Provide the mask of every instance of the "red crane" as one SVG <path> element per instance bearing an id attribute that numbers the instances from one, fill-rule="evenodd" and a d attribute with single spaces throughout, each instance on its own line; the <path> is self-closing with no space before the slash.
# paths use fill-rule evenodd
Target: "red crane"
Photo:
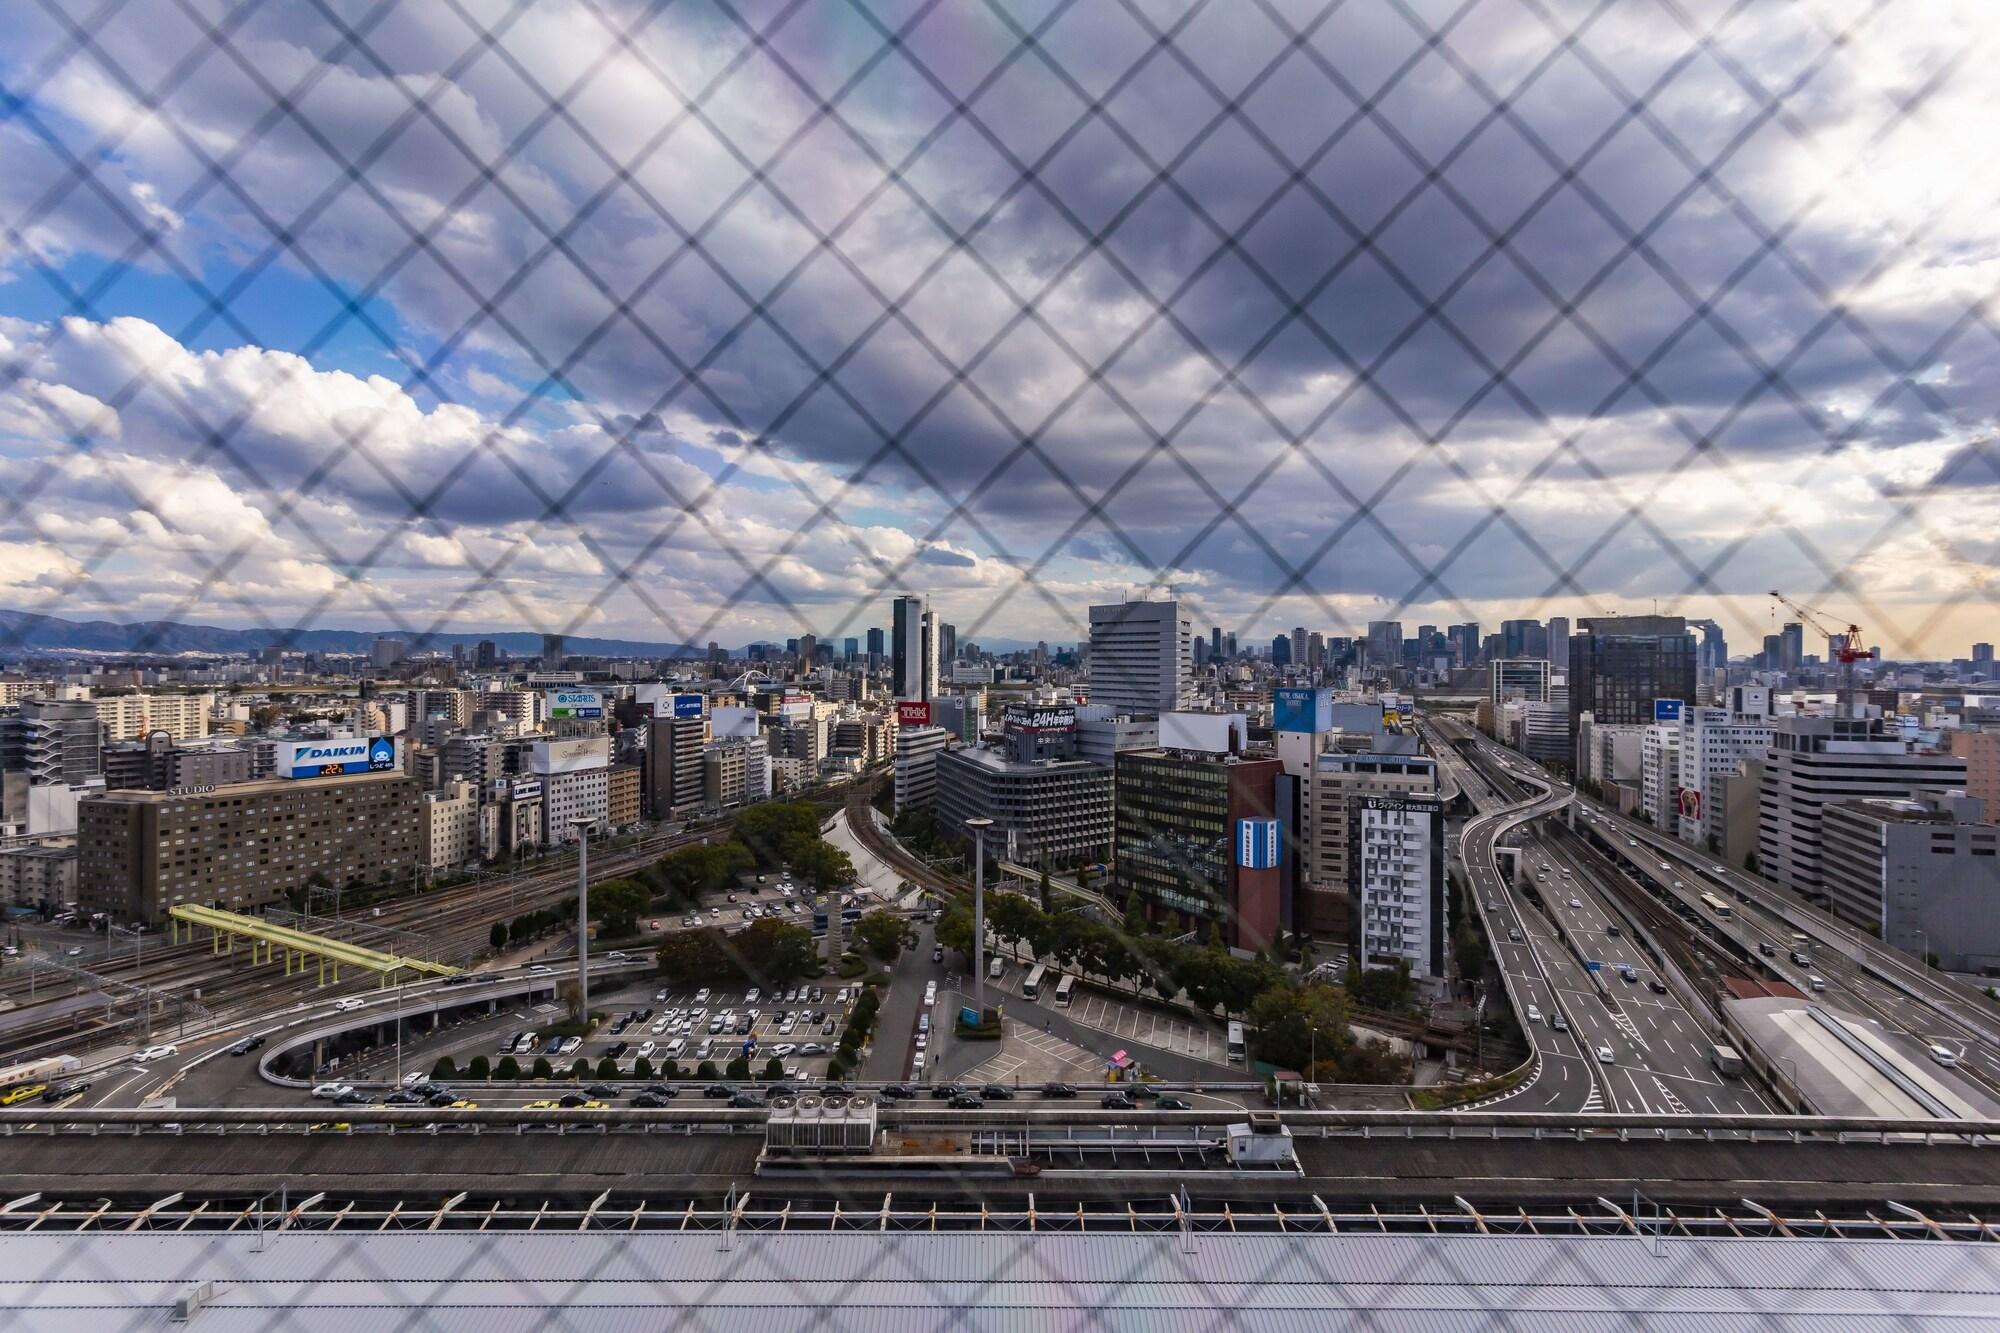
<path id="1" fill-rule="evenodd" d="M 1874 659 L 1877 655 L 1873 650 L 1861 647 L 1862 630 L 1858 625 L 1850 622 L 1843 633 L 1830 628 L 1818 613 L 1774 589 L 1770 593 L 1771 597 L 1797 615 L 1818 633 L 1826 637 L 1831 645 L 1833 640 L 1839 639 L 1839 646 L 1831 648 L 1832 655 L 1841 664 L 1843 689 L 1852 689 L 1854 663 L 1859 660 Z"/>

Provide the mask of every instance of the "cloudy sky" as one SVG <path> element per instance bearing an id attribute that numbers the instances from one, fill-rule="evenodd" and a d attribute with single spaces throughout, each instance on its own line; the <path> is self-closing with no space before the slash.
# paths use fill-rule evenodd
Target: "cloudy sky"
<path id="1" fill-rule="evenodd" d="M 533 629 L 693 642 L 862 634 L 899 590 L 926 591 L 964 638 L 1073 640 L 1091 602 L 1173 587 L 1196 618 L 1258 640 L 1284 630 L 1672 608 L 1722 622 L 1739 652 L 1775 627 L 1769 587 L 1861 623 L 1894 654 L 1952 656 L 1995 634 L 2000 380 L 2000 88 L 1990 76 L 2000 24 L 1986 0 L 1581 3 L 1577 0 L 1133 0 L 368 2 L 45 4 L 16 7 L 0 55 L 0 608 L 230 624 Z"/>

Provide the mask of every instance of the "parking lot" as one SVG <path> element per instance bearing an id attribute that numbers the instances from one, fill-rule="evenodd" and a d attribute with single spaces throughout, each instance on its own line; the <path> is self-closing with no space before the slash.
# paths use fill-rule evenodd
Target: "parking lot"
<path id="1" fill-rule="evenodd" d="M 1095 1055 L 1053 1035 L 1015 1019 L 1006 1020 L 1000 1052 L 965 1072 L 960 1082 L 1033 1085 L 1054 1080 L 1079 1084 L 1099 1082 L 1104 1078 L 1102 1061 Z"/>
<path id="2" fill-rule="evenodd" d="M 1072 1022 L 1101 1031 L 1113 1037 L 1226 1067 L 1226 1035 L 1219 1022 L 1212 1028 L 1180 1016 L 1128 1003 L 1079 986 L 1065 1013 Z M 1009 994 L 1009 1014 L 1038 1026 L 1032 1015 L 1037 1008 L 1056 1009 L 1053 998 L 1057 973 L 1047 972 L 1042 990 L 1035 1001 L 1026 1000 L 1020 991 L 1029 970 L 1011 960 L 999 982 L 988 981 L 988 991 L 999 990 Z"/>

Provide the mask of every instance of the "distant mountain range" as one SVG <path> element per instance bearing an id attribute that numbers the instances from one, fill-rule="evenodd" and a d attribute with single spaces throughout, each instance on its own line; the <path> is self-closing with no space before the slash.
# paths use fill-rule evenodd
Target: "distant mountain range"
<path id="1" fill-rule="evenodd" d="M 91 651 L 112 654 L 171 654 L 188 653 L 253 655 L 276 642 L 296 651 L 367 654 L 377 636 L 403 639 L 410 654 L 433 650 L 449 652 L 455 643 L 471 647 L 486 639 L 515 657 L 535 657 L 541 652 L 541 634 L 512 631 L 454 632 L 419 635 L 396 630 L 366 631 L 329 629 L 236 629 L 162 621 L 150 622 L 78 621 L 18 611 L 0 610 L 0 656 L 26 649 Z M 704 655 L 688 645 L 565 635 L 565 651 L 584 656 L 665 657 Z"/>

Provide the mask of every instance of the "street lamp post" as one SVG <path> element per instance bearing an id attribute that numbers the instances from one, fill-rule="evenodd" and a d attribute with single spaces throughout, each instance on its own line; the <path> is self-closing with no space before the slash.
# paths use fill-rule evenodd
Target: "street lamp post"
<path id="1" fill-rule="evenodd" d="M 972 830 L 975 843 L 974 964 L 975 1008 L 983 1024 L 985 1015 L 984 994 L 985 967 L 984 962 L 983 865 L 984 832 L 994 822 L 990 817 L 974 816 L 963 821 Z"/>
<path id="2" fill-rule="evenodd" d="M 589 1010 L 588 950 L 588 897 L 587 836 L 593 819 L 579 816 L 571 819 L 571 827 L 576 833 L 578 848 L 578 978 L 580 997 L 581 1019 L 587 1030 Z"/>

